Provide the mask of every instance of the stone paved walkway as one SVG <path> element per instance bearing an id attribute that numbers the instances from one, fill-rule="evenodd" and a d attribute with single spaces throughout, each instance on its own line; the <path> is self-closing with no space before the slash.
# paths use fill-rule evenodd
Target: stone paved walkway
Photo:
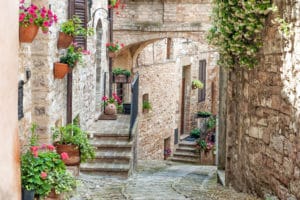
<path id="1" fill-rule="evenodd" d="M 123 179 L 103 177 L 80 175 L 79 178 L 82 183 L 78 188 L 75 196 L 70 199 L 73 200 L 133 200 L 187 200 L 191 199 L 208 200 L 258 200 L 257 198 L 244 194 L 238 193 L 230 189 L 225 188 L 216 184 L 216 168 L 208 166 L 201 166 L 175 163 L 170 161 L 166 162 L 162 161 L 144 161 L 138 165 L 137 172 L 128 179 L 127 180 Z"/>

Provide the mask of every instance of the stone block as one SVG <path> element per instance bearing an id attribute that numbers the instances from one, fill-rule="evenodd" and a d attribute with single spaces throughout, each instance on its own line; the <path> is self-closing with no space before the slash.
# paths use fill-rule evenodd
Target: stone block
<path id="1" fill-rule="evenodd" d="M 279 135 L 280 136 L 272 136 L 270 142 L 270 147 L 274 148 L 272 149 L 280 153 L 281 154 L 285 153 L 283 152 L 284 146 L 284 137 Z"/>

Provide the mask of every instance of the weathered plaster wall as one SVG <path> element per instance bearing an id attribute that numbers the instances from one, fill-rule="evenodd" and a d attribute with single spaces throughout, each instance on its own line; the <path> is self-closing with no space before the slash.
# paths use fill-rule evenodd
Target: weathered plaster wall
<path id="1" fill-rule="evenodd" d="M 17 99 L 18 95 L 17 91 L 18 83 L 17 85 L 18 55 L 18 1 L 3 1 L 0 15 L 2 30 L 0 33 L 1 46 L 0 51 L 1 58 L 0 59 L 0 66 L 1 64 L 0 72 L 2 75 L 0 86 L 0 127 L 1 131 L 0 134 L 1 138 L 0 144 L 1 148 L 0 155 L 0 179 L 2 180 L 0 183 L 0 199 L 5 199 L 10 200 L 21 199 L 20 171 L 19 150 L 18 127 L 17 117 L 16 113 L 17 109 Z"/>
<path id="2" fill-rule="evenodd" d="M 252 71 L 237 69 L 229 72 L 229 76 L 227 96 L 227 136 L 226 176 L 227 184 L 231 185 L 240 190 L 256 193 L 261 196 L 270 193 L 274 194 L 281 199 L 300 199 L 300 164 L 299 105 L 299 97 L 300 93 L 299 86 L 299 43 L 299 24 L 300 20 L 299 9 L 299 2 L 291 5 L 289 1 L 275 1 L 279 8 L 280 13 L 284 13 L 284 17 L 295 24 L 295 34 L 290 41 L 284 41 L 279 34 L 276 26 L 268 24 L 264 40 L 264 45 L 260 61 L 257 67 Z"/>
<path id="3" fill-rule="evenodd" d="M 28 129 L 33 121 L 39 126 L 38 131 L 41 143 L 47 143 L 51 142 L 51 126 L 66 124 L 67 84 L 67 78 L 61 79 L 54 79 L 53 74 L 53 63 L 59 61 L 59 57 L 63 54 L 65 50 L 58 50 L 56 47 L 60 23 L 66 21 L 68 16 L 68 0 L 56 1 L 55 0 L 41 1 L 37 0 L 32 2 L 41 5 L 46 5 L 51 4 L 52 11 L 57 14 L 59 21 L 57 25 L 50 28 L 50 34 L 45 34 L 39 33 L 32 44 L 21 44 L 19 58 L 19 80 L 25 80 L 25 72 L 28 68 L 31 72 L 31 77 L 28 82 L 24 85 L 24 113 L 25 117 L 19 121 L 20 136 L 22 144 L 26 144 L 29 133 Z M 84 56 L 84 60 L 83 65 L 79 63 L 73 71 L 73 118 L 79 114 L 82 128 L 87 129 L 94 120 L 99 109 L 100 105 L 97 107 L 96 94 L 96 81 L 97 73 L 101 73 L 98 77 L 99 83 L 97 96 L 103 96 L 104 90 L 103 86 L 104 84 L 103 80 L 104 72 L 108 72 L 108 67 L 106 55 L 106 47 L 108 23 L 106 12 L 98 12 L 94 15 L 94 19 L 89 20 L 88 26 L 93 26 L 96 32 L 94 36 L 87 37 L 88 49 L 92 54 Z M 99 7 L 107 8 L 107 1 L 93 1 L 90 11 L 92 14 Z M 101 23 L 102 29 L 96 29 L 98 23 Z M 98 72 L 95 71 L 98 66 Z"/>

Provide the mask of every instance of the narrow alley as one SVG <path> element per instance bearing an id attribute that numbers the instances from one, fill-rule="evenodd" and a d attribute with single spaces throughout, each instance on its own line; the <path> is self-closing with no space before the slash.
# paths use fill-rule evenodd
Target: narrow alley
<path id="1" fill-rule="evenodd" d="M 182 164 L 169 161 L 141 161 L 137 168 L 137 172 L 128 179 L 121 179 L 113 177 L 102 177 L 82 174 L 78 177 L 81 183 L 76 192 L 76 195 L 70 199 L 73 200 L 153 200 L 180 200 L 184 199 L 213 200 L 257 200 L 259 199 L 249 195 L 238 193 L 232 189 L 222 187 L 221 185 L 217 184 L 216 167 L 212 166 L 202 166 L 198 165 Z"/>

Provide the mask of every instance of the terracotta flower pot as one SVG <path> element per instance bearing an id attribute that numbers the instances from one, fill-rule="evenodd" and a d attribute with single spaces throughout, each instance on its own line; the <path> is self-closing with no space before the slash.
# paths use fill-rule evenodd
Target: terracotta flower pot
<path id="1" fill-rule="evenodd" d="M 19 41 L 23 43 L 32 43 L 32 42 L 36 36 L 38 32 L 39 28 L 38 26 L 34 24 L 30 24 L 30 25 L 26 27 L 24 26 L 19 26 Z"/>
<path id="2" fill-rule="evenodd" d="M 114 52 L 109 51 L 108 54 L 109 57 L 112 58 L 116 57 L 116 53 Z"/>
<path id="3" fill-rule="evenodd" d="M 115 115 L 117 112 L 116 105 L 112 103 L 108 103 L 108 104 L 105 108 L 105 114 L 108 115 Z"/>
<path id="4" fill-rule="evenodd" d="M 62 49 L 66 48 L 70 46 L 73 40 L 73 36 L 68 35 L 62 32 L 59 32 L 58 42 L 57 43 L 57 47 L 58 49 Z"/>
<path id="5" fill-rule="evenodd" d="M 54 189 L 51 189 L 51 190 L 47 197 L 46 196 L 46 200 L 56 200 L 60 199 L 60 194 L 56 194 Z"/>
<path id="6" fill-rule="evenodd" d="M 70 71 L 70 69 L 68 65 L 63 63 L 54 63 L 54 78 L 59 79 L 63 79 L 66 74 Z"/>
<path id="7" fill-rule="evenodd" d="M 64 152 L 68 154 L 69 157 L 70 158 L 62 161 L 68 166 L 72 166 L 79 165 L 80 163 L 80 151 L 78 146 L 77 145 L 73 145 L 69 144 L 68 145 L 60 144 L 55 144 L 56 150 L 57 153 L 60 154 Z"/>

